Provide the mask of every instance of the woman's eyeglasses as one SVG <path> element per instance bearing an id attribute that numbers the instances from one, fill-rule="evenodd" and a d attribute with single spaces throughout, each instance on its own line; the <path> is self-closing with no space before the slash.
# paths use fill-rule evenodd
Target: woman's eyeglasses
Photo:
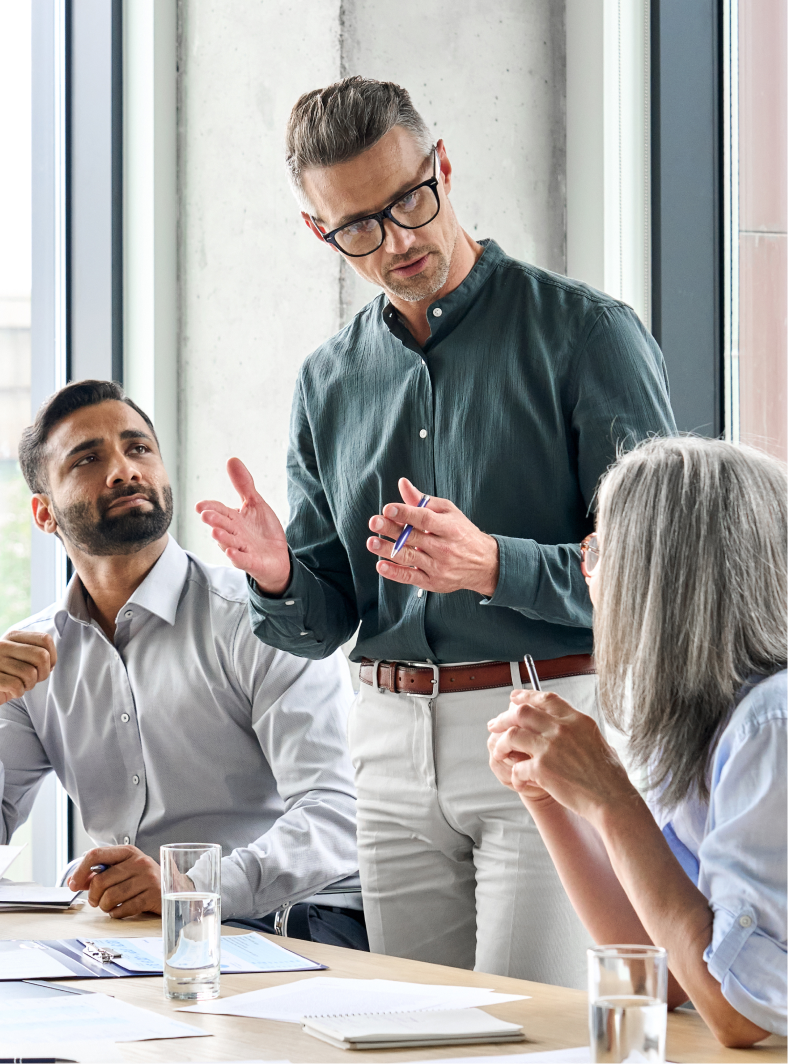
<path id="1" fill-rule="evenodd" d="M 584 576 L 589 577 L 598 565 L 600 558 L 600 551 L 598 538 L 596 533 L 591 533 L 580 543 L 581 561 L 581 569 Z"/>

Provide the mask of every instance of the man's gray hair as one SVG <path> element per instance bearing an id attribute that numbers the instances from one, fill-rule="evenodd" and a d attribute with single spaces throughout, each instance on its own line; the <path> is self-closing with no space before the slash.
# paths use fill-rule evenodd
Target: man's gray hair
<path id="1" fill-rule="evenodd" d="M 302 209 L 311 213 L 312 209 L 303 189 L 302 175 L 305 170 L 332 166 L 356 157 L 374 145 L 395 126 L 399 125 L 413 134 L 426 157 L 433 146 L 430 132 L 424 120 L 415 108 L 407 91 L 396 83 L 368 79 L 357 75 L 344 79 L 325 88 L 313 90 L 302 95 L 292 109 L 286 132 L 286 162 L 293 191 Z"/>
<path id="2" fill-rule="evenodd" d="M 661 803 L 669 810 L 690 794 L 707 799 L 709 766 L 718 737 L 733 709 L 736 693 L 752 673 L 770 674 L 786 666 L 788 582 L 788 483 L 783 463 L 751 447 L 697 437 L 681 436 L 647 441 L 621 457 L 605 475 L 599 490 L 599 527 L 601 531 L 599 594 L 594 626 L 601 708 L 607 720 L 629 734 L 633 763 L 646 771 Z"/>

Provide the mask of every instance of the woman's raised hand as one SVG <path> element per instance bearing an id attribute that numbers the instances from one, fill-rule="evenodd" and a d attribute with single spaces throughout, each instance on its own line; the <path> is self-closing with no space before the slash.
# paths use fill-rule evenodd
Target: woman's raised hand
<path id="1" fill-rule="evenodd" d="M 605 810 L 620 801 L 639 798 L 614 750 L 608 745 L 595 721 L 590 717 L 575 710 L 555 693 L 519 690 L 513 693 L 509 709 L 488 722 L 490 765 L 499 780 L 519 793 L 525 804 L 552 799 L 592 822 L 604 814 Z"/>

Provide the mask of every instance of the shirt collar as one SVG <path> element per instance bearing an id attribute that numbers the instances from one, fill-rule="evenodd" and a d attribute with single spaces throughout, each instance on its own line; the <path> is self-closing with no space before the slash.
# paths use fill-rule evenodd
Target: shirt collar
<path id="1" fill-rule="evenodd" d="M 120 611 L 132 604 L 136 605 L 157 616 L 170 625 L 175 623 L 178 606 L 188 570 L 188 556 L 170 535 L 167 545 L 154 566 Z M 84 625 L 91 625 L 91 620 L 85 599 L 84 587 L 76 572 L 71 579 L 55 613 L 54 621 L 61 636 L 67 617 Z"/>
<path id="2" fill-rule="evenodd" d="M 427 351 L 453 331 L 463 317 L 483 286 L 503 259 L 504 253 L 498 244 L 491 238 L 478 241 L 484 250 L 466 277 L 455 290 L 429 304 L 427 316 L 431 331 L 430 337 L 426 342 L 423 349 Z M 383 321 L 396 336 L 402 327 L 395 309 L 389 300 L 383 305 Z"/>

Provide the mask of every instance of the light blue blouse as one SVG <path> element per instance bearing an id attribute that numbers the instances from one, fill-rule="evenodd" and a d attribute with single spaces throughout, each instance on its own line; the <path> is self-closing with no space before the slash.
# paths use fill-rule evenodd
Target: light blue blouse
<path id="1" fill-rule="evenodd" d="M 703 956 L 711 973 L 720 983 L 723 995 L 737 1011 L 761 1027 L 777 1034 L 785 1034 L 788 960 L 786 949 L 786 839 L 787 833 L 786 754 L 788 706 L 787 671 L 782 671 L 745 690 L 719 740 L 712 760 L 709 803 L 688 799 L 670 814 L 660 816 L 659 808 L 653 811 L 675 855 L 709 902 L 714 915 L 713 937 Z"/>

